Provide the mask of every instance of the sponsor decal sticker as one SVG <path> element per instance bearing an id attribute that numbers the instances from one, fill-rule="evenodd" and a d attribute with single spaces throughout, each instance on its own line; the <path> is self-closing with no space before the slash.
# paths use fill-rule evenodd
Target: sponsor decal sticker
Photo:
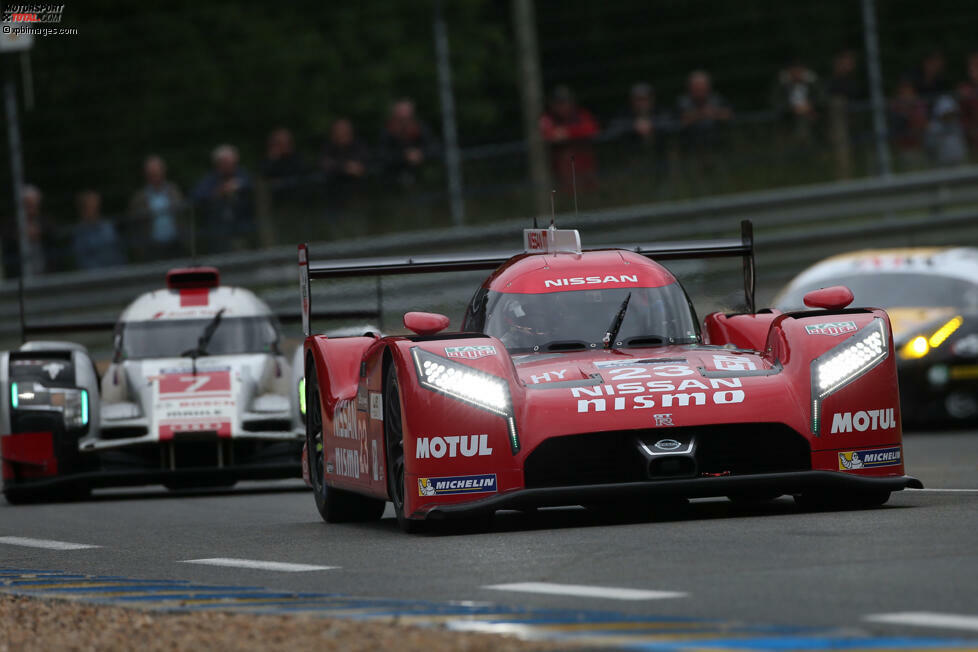
<path id="1" fill-rule="evenodd" d="M 447 357 L 452 358 L 477 359 L 488 356 L 493 356 L 497 354 L 495 347 L 492 345 L 475 345 L 471 346 L 445 347 L 445 352 Z"/>
<path id="2" fill-rule="evenodd" d="M 357 396 L 357 410 L 365 412 L 368 410 L 368 394 L 367 390 L 365 386 L 361 385 L 358 389 Z"/>
<path id="3" fill-rule="evenodd" d="M 493 493 L 497 491 L 496 474 L 482 474 L 480 475 L 436 477 L 423 477 L 418 479 L 418 486 L 419 496 L 429 496 L 467 494 Z"/>
<path id="4" fill-rule="evenodd" d="M 561 381 L 566 379 L 565 376 L 568 369 L 562 369 L 558 370 L 554 370 L 545 372 L 539 375 L 531 375 L 530 379 L 533 384 L 536 384 Z"/>
<path id="5" fill-rule="evenodd" d="M 901 463 L 902 457 L 900 446 L 888 448 L 842 452 L 838 452 L 839 470 L 851 470 L 891 466 L 896 466 Z"/>
<path id="6" fill-rule="evenodd" d="M 675 425 L 673 421 L 671 412 L 666 414 L 653 414 L 654 424 L 655 427 L 673 426 Z"/>
<path id="7" fill-rule="evenodd" d="M 756 370 L 756 364 L 748 357 L 743 355 L 721 354 L 713 354 L 714 368 L 720 371 L 752 371 Z"/>
<path id="8" fill-rule="evenodd" d="M 417 439 L 416 448 L 416 459 L 441 458 L 445 457 L 454 458 L 460 455 L 464 457 L 485 456 L 492 455 L 493 449 L 488 444 L 488 434 L 470 435 L 435 437 L 421 437 Z"/>
<path id="9" fill-rule="evenodd" d="M 543 282 L 546 288 L 553 287 L 578 286 L 583 285 L 598 285 L 613 284 L 638 283 L 638 275 L 607 275 L 605 276 L 598 276 L 576 277 L 552 279 L 547 279 Z"/>
<path id="10" fill-rule="evenodd" d="M 383 402 L 381 393 L 371 392 L 369 395 L 369 411 L 371 419 L 382 421 L 383 419 Z"/>
<path id="11" fill-rule="evenodd" d="M 659 449 L 669 451 L 678 449 L 682 445 L 679 441 L 672 439 L 664 439 L 656 442 L 654 446 Z"/>
<path id="12" fill-rule="evenodd" d="M 805 326 L 806 333 L 810 335 L 823 335 L 836 336 L 848 333 L 854 332 L 859 329 L 853 321 L 842 321 L 840 322 L 828 322 L 816 324 L 809 324 Z"/>
<path id="13" fill-rule="evenodd" d="M 360 460 L 360 454 L 358 450 L 353 450 L 339 447 L 335 447 L 334 451 L 336 462 L 336 474 L 355 479 L 359 479 L 361 467 Z"/>
<path id="14" fill-rule="evenodd" d="M 894 408 L 840 413 L 833 414 L 831 432 L 832 434 L 841 433 L 849 433 L 855 431 L 862 432 L 892 429 L 896 427 Z"/>

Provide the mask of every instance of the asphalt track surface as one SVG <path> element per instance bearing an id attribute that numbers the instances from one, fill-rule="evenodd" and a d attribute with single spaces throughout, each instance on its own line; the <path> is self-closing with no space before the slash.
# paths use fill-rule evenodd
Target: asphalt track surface
<path id="1" fill-rule="evenodd" d="M 482 601 L 519 607 L 601 610 L 666 618 L 700 618 L 778 626 L 833 627 L 874 636 L 952 637 L 969 641 L 961 649 L 978 649 L 978 430 L 905 434 L 907 472 L 920 478 L 928 489 L 897 492 L 883 509 L 812 513 L 800 512 L 787 497 L 762 506 L 742 507 L 723 500 L 697 500 L 684 509 L 642 521 L 611 521 L 579 508 L 542 510 L 534 514 L 498 513 L 489 531 L 405 535 L 398 529 L 391 508 L 380 523 L 329 526 L 321 521 L 308 491 L 297 482 L 247 483 L 230 491 L 173 493 L 160 489 L 97 492 L 89 502 L 15 506 L 0 502 L 0 569 L 45 569 L 90 575 L 180 580 L 218 585 L 246 585 L 284 591 L 324 592 L 411 601 Z M 246 568 L 187 562 L 215 558 L 331 567 L 314 571 L 300 567 Z M 546 593 L 484 587 L 525 582 L 558 584 Z M 18 538 L 85 544 L 96 547 L 55 549 L 26 546 Z M 604 596 L 580 595 L 566 585 L 608 589 Z"/>

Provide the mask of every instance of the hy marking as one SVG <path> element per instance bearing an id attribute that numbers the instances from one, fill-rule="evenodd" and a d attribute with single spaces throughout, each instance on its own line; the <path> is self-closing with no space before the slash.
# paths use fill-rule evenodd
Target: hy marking
<path id="1" fill-rule="evenodd" d="M 624 600 L 644 600 L 678 598 L 687 597 L 687 593 L 681 592 L 607 587 L 539 582 L 507 583 L 506 584 L 488 585 L 481 588 L 496 590 L 547 594 L 548 595 L 559 595 Z"/>
<path id="2" fill-rule="evenodd" d="M 60 541 L 11 536 L 0 537 L 0 544 L 4 544 L 27 547 L 55 550 L 74 550 L 94 548 L 98 548 L 101 546 L 96 545 L 76 543 Z"/>
<path id="3" fill-rule="evenodd" d="M 268 561 L 227 558 L 206 558 L 204 559 L 184 560 L 184 563 L 189 563 L 227 567 L 241 568 L 287 572 L 302 572 L 328 570 L 334 569 L 339 567 Z"/>
<path id="4" fill-rule="evenodd" d="M 901 625 L 905 625 L 978 631 L 978 616 L 950 614 L 927 612 L 899 612 L 895 613 L 870 615 L 865 617 L 865 621 Z"/>

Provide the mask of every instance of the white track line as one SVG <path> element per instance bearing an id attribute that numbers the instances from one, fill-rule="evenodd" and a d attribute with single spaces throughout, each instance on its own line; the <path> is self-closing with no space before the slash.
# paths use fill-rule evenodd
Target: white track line
<path id="1" fill-rule="evenodd" d="M 207 565 L 275 571 L 290 572 L 301 572 L 327 570 L 339 568 L 335 566 L 325 566 L 269 561 L 227 558 L 207 558 L 201 559 L 185 560 L 181 563 L 189 563 Z"/>
<path id="2" fill-rule="evenodd" d="M 73 550 L 95 548 L 101 547 L 96 545 L 84 544 L 60 541 L 11 536 L 0 537 L 0 544 L 4 544 L 27 547 L 57 550 Z"/>
<path id="3" fill-rule="evenodd" d="M 538 582 L 525 582 L 521 583 L 500 584 L 483 586 L 484 589 L 572 596 L 625 600 L 643 600 L 662 599 L 686 597 L 688 593 L 669 591 L 645 590 L 624 588 Z"/>
<path id="4" fill-rule="evenodd" d="M 926 492 L 953 492 L 974 493 L 978 493 L 978 489 L 963 489 L 941 488 L 925 488 L 921 489 L 909 489 L 906 491 L 915 492 L 913 491 Z"/>
<path id="5" fill-rule="evenodd" d="M 902 625 L 909 625 L 940 628 L 946 628 L 978 631 L 978 616 L 974 616 L 925 612 L 900 612 L 896 613 L 869 615 L 864 617 L 865 621 Z"/>

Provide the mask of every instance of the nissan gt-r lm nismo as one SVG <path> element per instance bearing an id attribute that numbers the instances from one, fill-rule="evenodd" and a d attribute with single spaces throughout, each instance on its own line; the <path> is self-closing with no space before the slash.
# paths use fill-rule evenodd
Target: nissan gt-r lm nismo
<path id="1" fill-rule="evenodd" d="M 238 480 L 298 476 L 303 435 L 297 389 L 300 381 L 279 349 L 280 333 L 276 318 L 265 304 L 248 290 L 221 285 L 215 268 L 172 269 L 167 278 L 167 288 L 143 294 L 125 309 L 115 327 L 114 359 L 99 381 L 94 363 L 81 345 L 55 342 L 31 342 L 0 357 L 0 383 L 6 399 L 0 402 L 0 448 L 2 452 L 4 492 L 9 501 L 80 495 L 95 487 L 162 483 L 171 487 L 232 484 Z"/>
<path id="2" fill-rule="evenodd" d="M 899 402 L 889 318 L 881 309 L 847 307 L 853 296 L 843 287 L 810 292 L 805 301 L 816 309 L 782 314 L 775 311 L 707 315 L 701 327 L 682 285 L 658 260 L 724 256 L 743 257 L 747 306 L 753 307 L 753 248 L 749 222 L 740 239 L 581 251 L 577 231 L 526 230 L 523 254 L 312 263 L 300 245 L 300 285 L 304 315 L 310 310 L 309 280 L 350 276 L 481 269 L 495 269 L 470 300 L 460 332 L 447 333 L 448 317 L 429 313 L 407 313 L 403 321 L 413 336 L 306 337 L 306 443 L 304 471 L 323 519 L 330 521 L 377 519 L 391 500 L 401 527 L 410 531 L 427 519 L 484 516 L 498 510 L 563 505 L 650 505 L 683 497 L 726 496 L 753 500 L 791 494 L 803 505 L 873 506 L 885 503 L 891 492 L 920 483 L 904 473 Z"/>

